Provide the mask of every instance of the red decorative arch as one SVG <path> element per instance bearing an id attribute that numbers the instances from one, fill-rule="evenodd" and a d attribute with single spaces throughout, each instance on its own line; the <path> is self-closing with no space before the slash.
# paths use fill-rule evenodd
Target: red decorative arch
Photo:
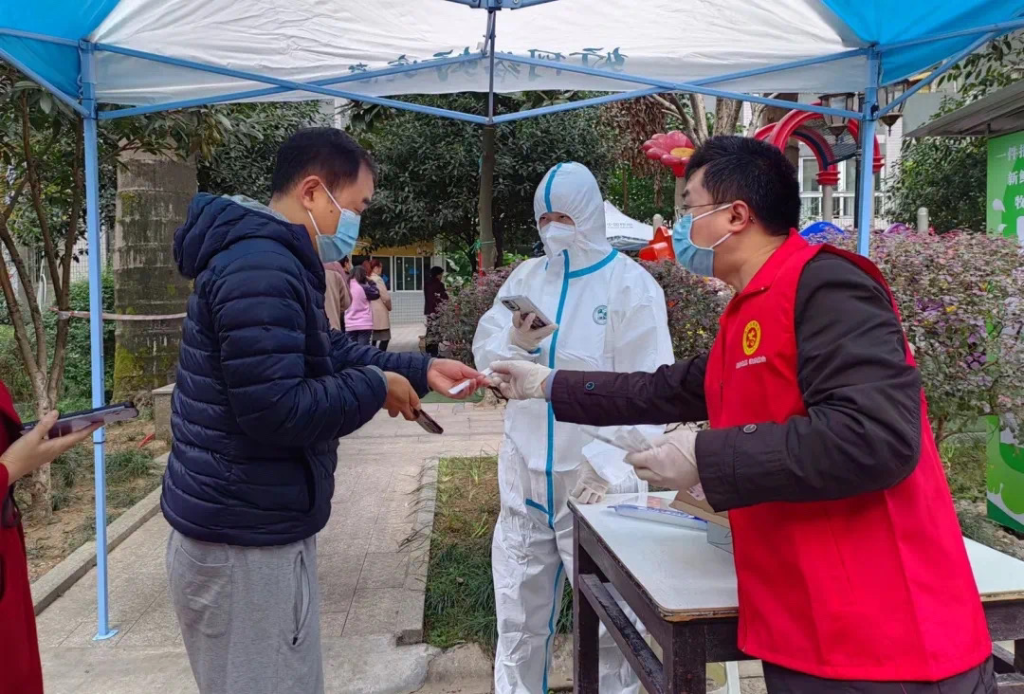
<path id="1" fill-rule="evenodd" d="M 801 140 L 796 133 L 802 126 L 811 121 L 822 118 L 821 114 L 798 110 L 793 110 L 786 114 L 781 120 L 774 124 L 769 124 L 758 131 L 758 139 L 763 139 L 783 150 L 790 138 L 796 137 Z M 880 172 L 884 165 L 884 160 L 877 137 L 875 136 L 873 144 L 874 153 L 872 167 L 874 173 Z M 850 119 L 846 121 L 846 128 L 856 140 L 859 135 L 859 121 Z M 824 163 L 819 160 L 819 165 Z"/>

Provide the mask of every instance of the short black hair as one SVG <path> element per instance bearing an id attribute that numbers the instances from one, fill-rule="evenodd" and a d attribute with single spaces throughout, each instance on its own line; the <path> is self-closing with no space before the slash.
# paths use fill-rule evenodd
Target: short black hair
<path id="1" fill-rule="evenodd" d="M 433 266 L 430 271 L 431 278 L 437 278 L 444 274 L 444 269 L 438 266 Z"/>
<path id="2" fill-rule="evenodd" d="M 271 196 L 286 192 L 305 177 L 312 174 L 320 176 L 327 187 L 333 191 L 339 185 L 352 182 L 358 177 L 360 169 L 365 166 L 371 173 L 376 183 L 377 177 L 377 166 L 370 154 L 349 135 L 340 129 L 328 127 L 317 127 L 298 130 L 279 147 L 271 182 Z"/>
<path id="3" fill-rule="evenodd" d="M 749 205 L 758 221 L 773 235 L 786 235 L 799 225 L 801 202 L 797 170 L 780 149 L 766 142 L 747 137 L 722 135 L 710 138 L 694 152 L 687 166 L 687 179 L 691 178 L 697 171 L 703 170 L 703 184 L 714 202 L 724 204 L 740 199 Z"/>

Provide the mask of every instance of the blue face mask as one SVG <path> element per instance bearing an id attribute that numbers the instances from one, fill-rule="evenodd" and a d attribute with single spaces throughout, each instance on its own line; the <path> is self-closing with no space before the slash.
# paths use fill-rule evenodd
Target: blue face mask
<path id="1" fill-rule="evenodd" d="M 326 263 L 339 261 L 345 257 L 350 256 L 355 248 L 358 238 L 361 219 L 360 215 L 341 207 L 327 188 L 323 188 L 333 203 L 339 210 L 340 214 L 334 236 L 323 235 L 320 231 L 315 219 L 310 210 L 307 211 L 317 233 L 317 249 L 322 263 Z"/>
<path id="2" fill-rule="evenodd" d="M 731 203 L 697 216 L 688 213 L 679 219 L 673 229 L 673 246 L 677 261 L 682 266 L 694 274 L 706 277 L 713 277 L 714 257 L 714 249 L 732 235 L 731 233 L 724 236 L 709 247 L 696 246 L 691 239 L 692 228 L 695 221 L 730 207 Z"/>

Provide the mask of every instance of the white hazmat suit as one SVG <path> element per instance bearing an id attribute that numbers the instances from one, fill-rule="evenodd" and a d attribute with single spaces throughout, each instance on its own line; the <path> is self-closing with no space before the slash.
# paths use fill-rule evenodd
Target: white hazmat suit
<path id="1" fill-rule="evenodd" d="M 499 360 L 528 360 L 558 369 L 612 371 L 652 371 L 673 361 L 664 294 L 651 275 L 634 261 L 612 249 L 606 239 L 603 198 L 592 172 L 578 163 L 565 163 L 552 168 L 541 181 L 534 202 L 536 220 L 549 211 L 565 214 L 573 220 L 576 232 L 541 233 L 547 257 L 527 260 L 510 275 L 493 306 L 480 321 L 472 346 L 478 370 Z M 499 694 L 515 693 L 547 694 L 551 651 L 566 576 L 572 577 L 573 546 L 572 519 L 567 503 L 586 461 L 611 485 L 610 492 L 637 492 L 640 484 L 622 451 L 586 435 L 579 426 L 556 422 L 552 408 L 544 401 L 510 401 L 505 416 L 505 434 L 499 456 L 500 515 L 493 535 L 492 560 L 498 623 L 498 642 L 495 660 L 495 691 Z M 526 296 L 560 328 L 541 343 L 539 351 L 529 352 L 514 344 L 513 314 L 499 302 L 504 296 Z M 638 679 L 602 626 L 600 657 L 600 691 L 605 694 L 639 691 Z M 660 434 L 659 428 L 646 428 L 649 436 Z"/>

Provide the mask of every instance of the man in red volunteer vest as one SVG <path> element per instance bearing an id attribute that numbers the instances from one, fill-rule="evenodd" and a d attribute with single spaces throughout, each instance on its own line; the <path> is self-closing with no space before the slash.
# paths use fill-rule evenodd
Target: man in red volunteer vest
<path id="1" fill-rule="evenodd" d="M 556 371 L 525 362 L 492 365 L 507 397 L 549 399 L 559 421 L 600 426 L 710 421 L 710 429 L 698 432 L 683 426 L 658 441 L 652 451 L 627 458 L 644 480 L 676 490 L 700 485 L 713 509 L 730 512 L 739 592 L 739 649 L 763 661 L 768 692 L 828 694 L 841 692 L 982 694 L 995 693 L 990 636 L 928 418 L 919 374 L 886 282 L 870 261 L 828 246 L 811 246 L 795 232 L 801 203 L 795 169 L 778 148 L 749 138 L 723 136 L 710 139 L 689 161 L 684 213 L 672 236 L 677 260 L 693 272 L 722 279 L 734 289 L 711 352 L 647 373 L 624 374 Z"/>

